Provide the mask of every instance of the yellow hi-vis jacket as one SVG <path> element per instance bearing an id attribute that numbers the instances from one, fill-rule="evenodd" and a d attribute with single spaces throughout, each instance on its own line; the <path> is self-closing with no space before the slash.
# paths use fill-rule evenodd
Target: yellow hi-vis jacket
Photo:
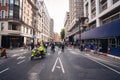
<path id="1" fill-rule="evenodd" d="M 46 53 L 46 51 L 44 47 L 42 46 L 41 46 L 37 49 L 40 51 L 44 51 L 42 52 Z"/>

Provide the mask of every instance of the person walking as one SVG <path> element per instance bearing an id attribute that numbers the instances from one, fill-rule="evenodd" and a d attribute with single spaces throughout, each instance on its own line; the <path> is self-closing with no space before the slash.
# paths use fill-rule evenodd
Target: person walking
<path id="1" fill-rule="evenodd" d="M 1 53 L 0 57 L 6 56 L 4 57 L 7 58 L 6 49 L 7 48 L 1 48 Z"/>

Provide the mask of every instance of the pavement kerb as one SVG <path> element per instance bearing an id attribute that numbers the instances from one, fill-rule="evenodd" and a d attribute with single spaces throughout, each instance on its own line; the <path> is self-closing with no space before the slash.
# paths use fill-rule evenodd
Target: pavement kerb
<path id="1" fill-rule="evenodd" d="M 120 60 L 120 57 L 108 54 L 107 55 L 107 56 L 118 59 Z"/>

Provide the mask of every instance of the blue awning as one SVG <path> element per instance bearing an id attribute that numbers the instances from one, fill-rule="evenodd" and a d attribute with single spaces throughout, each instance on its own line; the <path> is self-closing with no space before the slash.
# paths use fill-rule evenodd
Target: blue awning
<path id="1" fill-rule="evenodd" d="M 94 39 L 105 38 L 117 36 L 120 36 L 120 19 L 113 21 L 104 25 L 93 29 L 85 32 L 81 34 L 81 39 Z"/>

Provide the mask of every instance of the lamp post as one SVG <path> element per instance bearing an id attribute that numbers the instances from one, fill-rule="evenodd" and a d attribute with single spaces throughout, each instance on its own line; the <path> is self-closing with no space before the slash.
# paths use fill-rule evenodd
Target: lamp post
<path id="1" fill-rule="evenodd" d="M 78 18 L 78 22 L 79 30 L 79 47 L 82 43 L 81 38 L 81 34 L 83 29 L 82 24 L 82 18 Z"/>
<path id="2" fill-rule="evenodd" d="M 78 18 L 78 22 L 79 30 L 79 47 L 81 45 L 80 42 L 80 41 L 81 37 L 80 39 L 81 35 L 80 24 L 81 20 L 80 22 L 80 18 Z"/>

